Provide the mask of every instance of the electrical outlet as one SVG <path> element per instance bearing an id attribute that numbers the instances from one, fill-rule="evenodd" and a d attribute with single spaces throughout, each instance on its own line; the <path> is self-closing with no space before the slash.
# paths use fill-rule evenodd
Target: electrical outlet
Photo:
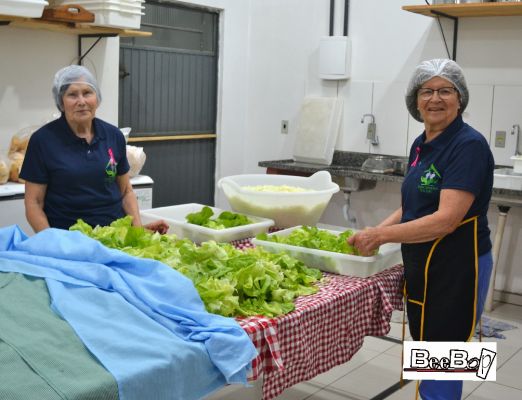
<path id="1" fill-rule="evenodd" d="M 288 134 L 288 130 L 289 122 L 288 120 L 282 120 L 281 123 L 281 134 Z"/>
<path id="2" fill-rule="evenodd" d="M 506 131 L 496 131 L 495 134 L 495 147 L 500 148 L 505 148 L 506 142 Z"/>

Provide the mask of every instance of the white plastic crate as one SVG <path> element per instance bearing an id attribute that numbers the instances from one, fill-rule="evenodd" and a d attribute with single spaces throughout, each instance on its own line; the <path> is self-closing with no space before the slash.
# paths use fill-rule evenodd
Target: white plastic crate
<path id="1" fill-rule="evenodd" d="M 100 26 L 105 26 L 119 28 L 124 28 L 139 29 L 141 25 L 141 17 L 142 13 L 138 12 L 123 11 L 119 10 L 105 9 L 92 9 L 88 11 L 92 11 L 95 15 L 95 19 L 94 24 Z"/>
<path id="2" fill-rule="evenodd" d="M 402 255 L 400 249 L 400 244 L 388 243 L 381 246 L 377 255 L 370 257 L 357 256 L 302 247 L 262 240 L 257 239 L 253 239 L 252 243 L 274 253 L 285 252 L 298 259 L 308 266 L 317 268 L 323 271 L 344 275 L 360 277 L 367 277 L 402 262 Z M 297 226 L 267 235 L 287 236 L 294 230 L 301 226 Z M 338 231 L 326 230 L 335 234 L 342 233 Z"/>
<path id="3" fill-rule="evenodd" d="M 129 11 L 142 12 L 145 8 L 142 2 L 138 1 L 136 2 L 132 1 L 112 0 L 59 0 L 54 2 L 55 3 L 50 2 L 50 4 L 55 6 L 68 5 L 79 5 L 87 10 L 100 9 L 111 9 L 125 11 Z"/>
<path id="4" fill-rule="evenodd" d="M 188 223 L 185 218 L 189 213 L 198 212 L 205 206 L 197 203 L 190 203 L 179 205 L 148 209 L 140 212 L 141 219 L 144 224 L 161 219 L 165 220 L 169 225 L 169 229 L 168 233 L 172 233 L 181 238 L 187 238 L 197 243 L 212 240 L 219 242 L 227 242 L 252 237 L 262 232 L 268 231 L 269 227 L 275 224 L 273 220 L 248 215 L 248 218 L 254 222 L 248 225 L 240 226 L 218 230 Z M 224 210 L 210 206 L 216 217 Z"/>
<path id="5" fill-rule="evenodd" d="M 141 18 L 144 8 L 141 1 L 105 0 L 55 0 L 54 5 L 60 5 L 75 4 L 81 6 L 95 15 L 94 25 L 122 28 L 139 29 L 141 24 Z"/>
<path id="6" fill-rule="evenodd" d="M 44 7 L 48 5 L 48 2 L 43 0 L 0 0 L 0 15 L 6 15 L 23 17 L 34 18 L 40 18 L 43 13 Z"/>

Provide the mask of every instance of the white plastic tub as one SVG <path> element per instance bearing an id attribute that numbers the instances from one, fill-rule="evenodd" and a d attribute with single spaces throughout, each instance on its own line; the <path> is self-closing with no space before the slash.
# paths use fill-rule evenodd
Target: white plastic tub
<path id="1" fill-rule="evenodd" d="M 121 28 L 139 29 L 141 24 L 141 16 L 145 14 L 141 11 L 145 8 L 140 4 L 142 3 L 121 2 L 114 0 L 110 1 L 94 0 L 95 1 L 87 0 L 71 1 L 67 0 L 59 3 L 64 5 L 69 4 L 76 4 L 81 6 L 95 15 L 94 25 Z"/>
<path id="2" fill-rule="evenodd" d="M 23 17 L 34 18 L 40 18 L 43 13 L 44 7 L 48 5 L 48 2 L 43 0 L 0 0 L 0 15 L 6 15 Z"/>
<path id="3" fill-rule="evenodd" d="M 285 175 L 266 174 L 250 175 L 238 175 L 226 177 L 219 180 L 217 185 L 224 193 L 233 210 L 241 213 L 273 219 L 276 226 L 282 228 L 300 225 L 314 225 L 318 222 L 332 195 L 339 190 L 339 186 L 332 182 L 330 173 L 326 171 L 320 171 L 309 177 L 304 177 Z M 272 185 L 276 186 L 287 185 L 311 190 L 304 192 L 256 192 L 243 188 L 247 186 L 258 186 L 260 185 Z"/>
<path id="4" fill-rule="evenodd" d="M 111 27 L 122 28 L 139 29 L 141 25 L 141 15 L 144 14 L 140 12 L 119 10 L 105 9 L 91 9 L 89 10 L 95 14 L 95 19 L 94 24 L 100 26 L 107 26 Z"/>
<path id="5" fill-rule="evenodd" d="M 168 233 L 172 233 L 181 238 L 187 238 L 197 243 L 212 240 L 219 242 L 228 242 L 255 236 L 260 233 L 268 231 L 269 227 L 275 224 L 273 220 L 247 215 L 253 222 L 252 224 L 219 230 L 212 229 L 189 223 L 186 220 L 186 215 L 190 213 L 201 211 L 204 205 L 196 203 L 189 203 L 180 205 L 148 209 L 140 212 L 141 218 L 144 224 L 161 219 L 165 220 L 170 225 Z M 224 210 L 210 206 L 216 217 Z"/>
<path id="6" fill-rule="evenodd" d="M 371 257 L 365 257 L 325 251 L 261 240 L 253 238 L 252 242 L 257 246 L 261 246 L 267 250 L 274 253 L 285 252 L 298 259 L 310 267 L 314 267 L 324 271 L 338 274 L 365 278 L 402 262 L 402 257 L 399 244 L 390 243 L 380 246 L 378 254 Z M 288 229 L 276 232 L 268 235 L 286 236 L 299 227 L 293 227 Z M 340 231 L 326 230 L 339 235 Z"/>
<path id="7" fill-rule="evenodd" d="M 87 10 L 100 9 L 111 9 L 120 11 L 130 11 L 141 12 L 146 8 L 139 2 L 124 1 L 112 0 L 65 0 L 61 1 L 58 1 L 54 3 L 55 6 L 62 5 L 79 5 Z"/>

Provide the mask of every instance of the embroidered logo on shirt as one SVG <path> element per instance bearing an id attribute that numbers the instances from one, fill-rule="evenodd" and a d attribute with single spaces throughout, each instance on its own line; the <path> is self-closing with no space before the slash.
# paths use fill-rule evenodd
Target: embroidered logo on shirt
<path id="1" fill-rule="evenodd" d="M 440 190 L 438 184 L 441 178 L 440 174 L 434 165 L 435 164 L 431 164 L 429 168 L 425 170 L 423 174 L 420 178 L 420 183 L 418 186 L 418 191 L 425 193 L 432 193 Z"/>
<path id="2" fill-rule="evenodd" d="M 105 172 L 107 177 L 107 180 L 111 181 L 111 182 L 115 180 L 117 172 L 117 163 L 115 160 L 113 153 L 112 148 L 109 148 L 108 151 L 109 156 L 109 160 L 105 168 Z"/>

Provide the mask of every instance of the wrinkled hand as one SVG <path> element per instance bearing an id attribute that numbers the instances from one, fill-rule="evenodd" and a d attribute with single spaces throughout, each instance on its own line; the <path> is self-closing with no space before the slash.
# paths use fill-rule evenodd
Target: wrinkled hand
<path id="1" fill-rule="evenodd" d="M 347 241 L 348 243 L 356 248 L 361 256 L 374 256 L 374 250 L 378 248 L 380 244 L 378 237 L 378 228 L 365 228 L 365 229 L 348 238 Z"/>
<path id="2" fill-rule="evenodd" d="M 164 220 L 159 220 L 151 222 L 145 225 L 143 227 L 152 231 L 157 232 L 161 234 L 164 234 L 168 232 L 169 226 Z"/>

